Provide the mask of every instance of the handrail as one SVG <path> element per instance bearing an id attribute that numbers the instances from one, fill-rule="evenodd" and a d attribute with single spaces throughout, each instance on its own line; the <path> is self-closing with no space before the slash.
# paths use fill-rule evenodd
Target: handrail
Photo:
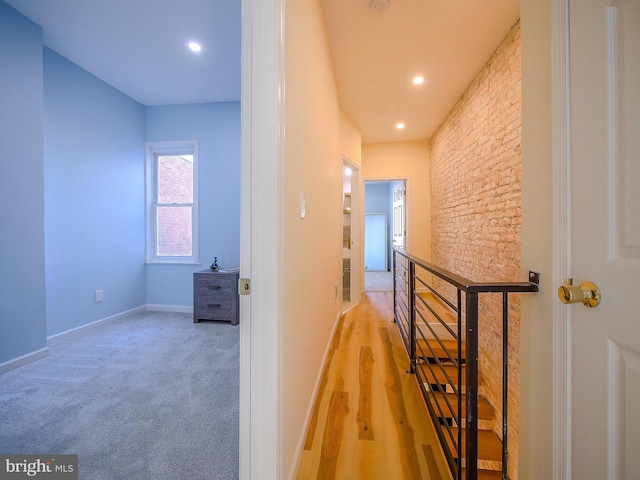
<path id="1" fill-rule="evenodd" d="M 538 285 L 531 282 L 475 282 L 418 258 L 411 254 L 396 248 L 393 257 L 394 281 L 394 318 L 410 358 L 410 373 L 415 374 L 452 473 L 457 480 L 478 480 L 478 337 L 479 293 L 502 293 L 503 351 L 502 433 L 502 479 L 507 480 L 508 393 L 508 294 L 514 293 L 538 292 Z M 456 289 L 455 299 L 448 298 L 439 286 Z M 455 329 L 446 322 L 445 316 L 455 317 Z M 466 396 L 466 408 L 463 413 L 463 391 Z M 455 350 L 446 346 L 455 341 Z M 460 424 L 462 418 L 466 419 L 464 429 Z M 442 327 L 443 334 L 437 334 L 438 326 Z M 448 393 L 453 393 L 455 401 L 450 400 Z M 424 275 L 436 277 L 429 281 Z M 463 353 L 463 338 L 467 348 Z"/>

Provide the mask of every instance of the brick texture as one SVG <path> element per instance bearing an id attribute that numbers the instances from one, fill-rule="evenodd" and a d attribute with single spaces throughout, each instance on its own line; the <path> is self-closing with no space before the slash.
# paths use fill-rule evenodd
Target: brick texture
<path id="1" fill-rule="evenodd" d="M 521 248 L 521 81 L 520 26 L 517 22 L 454 107 L 431 140 L 432 232 L 432 257 L 435 264 L 475 281 L 520 281 Z M 484 382 L 479 391 L 501 412 L 502 372 L 502 295 L 485 294 L 480 303 L 479 341 L 480 345 L 480 374 Z M 519 360 L 520 302 L 516 295 L 510 295 L 509 369 L 509 478 L 517 479 L 519 388 Z M 501 437 L 501 418 L 491 426 Z"/>

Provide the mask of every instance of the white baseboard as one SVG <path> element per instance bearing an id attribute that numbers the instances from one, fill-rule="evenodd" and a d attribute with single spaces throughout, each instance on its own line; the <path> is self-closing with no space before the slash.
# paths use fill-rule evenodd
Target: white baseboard
<path id="1" fill-rule="evenodd" d="M 49 355 L 49 346 L 83 332 L 94 328 L 107 322 L 117 320 L 132 314 L 147 311 L 159 311 L 179 313 L 188 313 L 193 314 L 193 307 L 183 306 L 159 305 L 143 305 L 78 327 L 47 337 L 47 347 L 0 364 L 0 375 L 7 372 L 41 359 Z"/>
<path id="2" fill-rule="evenodd" d="M 294 460 L 291 466 L 291 470 L 287 476 L 288 480 L 293 480 L 295 477 L 298 469 L 306 438 L 309 425 L 312 417 L 320 387 L 325 370 L 327 360 L 333 344 L 337 328 L 340 323 L 340 319 L 345 312 L 339 312 L 333 327 L 324 355 L 320 370 L 318 373 L 316 381 L 307 413 L 295 452 L 294 456 Z M 350 309 L 357 305 L 356 304 L 348 308 Z"/>
<path id="3" fill-rule="evenodd" d="M 132 314 L 142 312 L 146 310 L 144 305 L 107 317 L 69 330 L 47 337 L 48 345 L 51 345 L 90 329 L 97 327 L 105 322 L 112 321 L 119 319 Z"/>
<path id="4" fill-rule="evenodd" d="M 359 304 L 359 301 L 358 301 L 349 305 L 345 308 L 343 309 L 340 315 L 341 316 L 345 314 L 349 311 L 355 307 Z M 334 332 L 335 334 L 335 331 Z"/>
<path id="5" fill-rule="evenodd" d="M 49 355 L 49 347 L 44 348 L 30 353 L 29 354 L 18 357 L 0 364 L 0 375 L 7 372 L 23 366 L 41 359 Z"/>
<path id="6" fill-rule="evenodd" d="M 186 313 L 193 314 L 193 307 L 189 306 L 162 305 L 154 304 L 146 304 L 146 311 L 156 311 L 178 313 Z"/>

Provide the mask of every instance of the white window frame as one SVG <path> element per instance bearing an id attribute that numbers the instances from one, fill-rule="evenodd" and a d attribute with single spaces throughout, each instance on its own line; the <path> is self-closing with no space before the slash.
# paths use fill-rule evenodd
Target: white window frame
<path id="1" fill-rule="evenodd" d="M 145 188 L 146 206 L 145 210 L 146 224 L 146 263 L 151 264 L 200 264 L 199 257 L 199 220 L 198 167 L 199 163 L 198 154 L 198 142 L 194 139 L 184 141 L 152 142 L 145 142 Z M 156 196 L 157 178 L 155 155 L 175 155 L 177 154 L 192 154 L 194 163 L 193 170 L 193 198 L 192 221 L 192 256 L 167 256 L 157 255 L 156 220 L 155 210 L 156 204 Z"/>

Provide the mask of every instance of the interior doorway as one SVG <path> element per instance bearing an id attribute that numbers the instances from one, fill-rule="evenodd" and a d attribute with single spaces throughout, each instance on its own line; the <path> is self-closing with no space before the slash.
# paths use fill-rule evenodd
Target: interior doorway
<path id="1" fill-rule="evenodd" d="M 406 244 L 406 179 L 388 179 L 365 181 L 365 212 L 364 246 L 365 256 L 364 271 L 365 291 L 391 291 L 393 287 L 392 271 L 393 267 L 393 247 L 404 249 Z"/>
<path id="2" fill-rule="evenodd" d="M 344 157 L 343 162 L 343 178 L 342 221 L 343 226 L 342 245 L 342 297 L 343 311 L 359 302 L 360 290 L 361 261 L 360 256 L 362 251 L 359 242 L 361 227 L 360 219 L 359 180 L 359 169 Z"/>

